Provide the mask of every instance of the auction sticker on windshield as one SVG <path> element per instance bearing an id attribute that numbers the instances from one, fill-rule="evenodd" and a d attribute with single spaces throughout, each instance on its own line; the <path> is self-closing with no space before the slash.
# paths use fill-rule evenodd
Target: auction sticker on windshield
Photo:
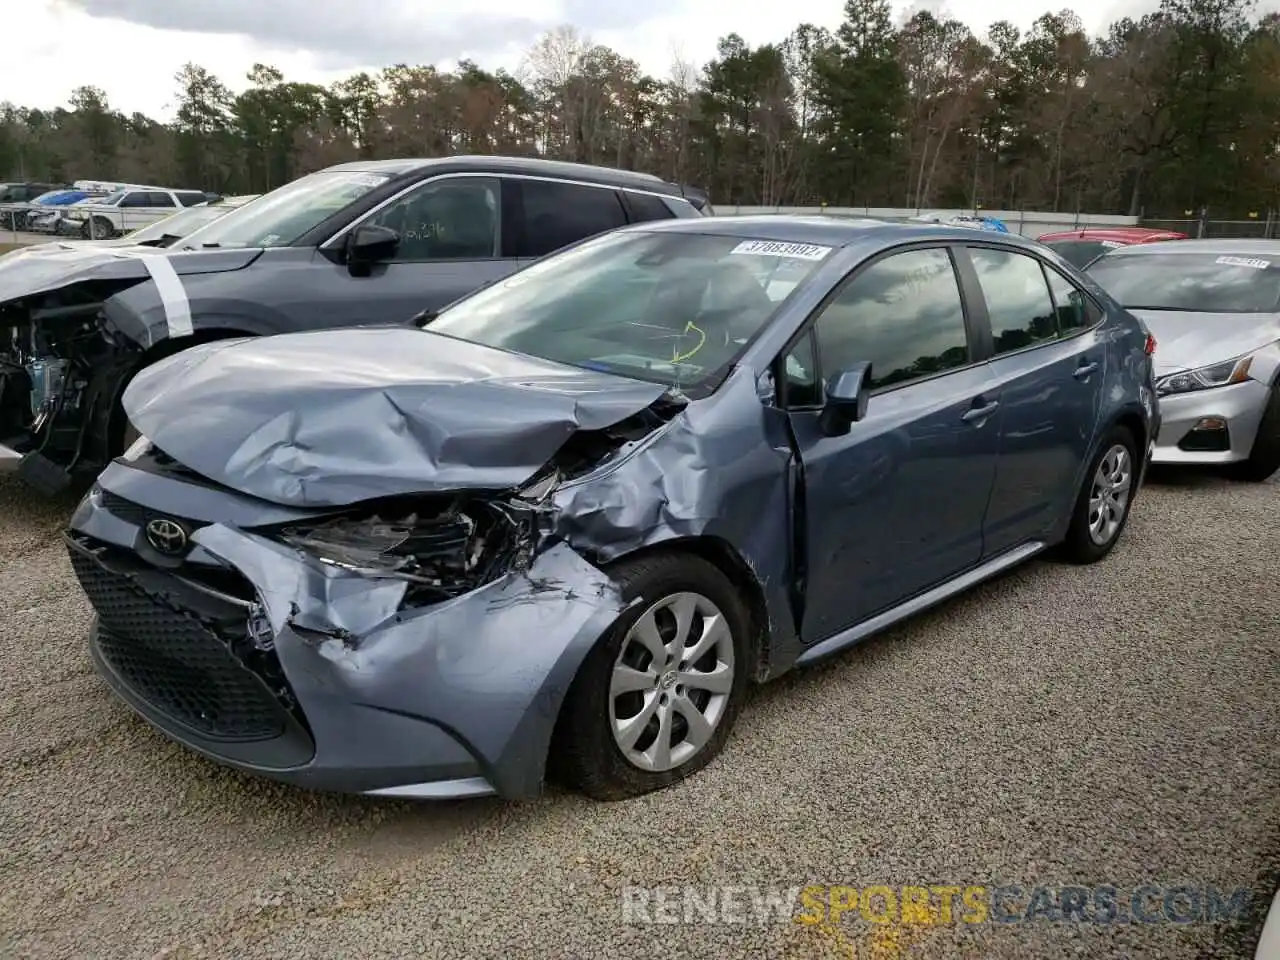
<path id="1" fill-rule="evenodd" d="M 824 259 L 831 251 L 832 247 L 820 245 L 758 240 L 748 240 L 737 245 L 730 253 L 736 255 L 749 255 L 794 258 L 816 261 Z"/>
<path id="2" fill-rule="evenodd" d="M 1266 269 L 1271 265 L 1271 261 L 1263 259 L 1239 257 L 1235 256 L 1222 256 L 1217 258 L 1215 262 L 1220 265 L 1240 266 L 1256 269 Z"/>

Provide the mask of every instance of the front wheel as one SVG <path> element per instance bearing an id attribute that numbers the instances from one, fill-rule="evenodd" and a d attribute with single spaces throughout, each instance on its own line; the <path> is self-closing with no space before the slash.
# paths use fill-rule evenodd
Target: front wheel
<path id="1" fill-rule="evenodd" d="M 84 239 L 111 239 L 115 233 L 113 224 L 104 218 L 95 217 L 85 223 L 82 229 Z"/>
<path id="2" fill-rule="evenodd" d="M 1272 389 L 1267 406 L 1262 417 L 1254 443 L 1249 456 L 1246 460 L 1232 464 L 1227 468 L 1230 478 L 1246 482 L 1264 482 L 1280 469 L 1280 385 Z"/>
<path id="3" fill-rule="evenodd" d="M 1131 432 L 1123 426 L 1115 426 L 1105 436 L 1087 471 L 1075 505 L 1067 535 L 1061 547 L 1062 556 L 1072 563 L 1087 564 L 1099 561 L 1113 549 L 1127 522 L 1140 473 L 1137 445 Z"/>
<path id="4" fill-rule="evenodd" d="M 746 696 L 749 617 L 736 588 L 718 568 L 700 557 L 675 552 L 654 554 L 621 565 L 611 572 L 625 599 L 640 601 L 620 616 L 604 639 L 589 653 L 573 682 L 557 725 L 550 765 L 570 786 L 597 800 L 616 800 L 635 796 L 673 784 L 706 766 L 721 751 Z"/>

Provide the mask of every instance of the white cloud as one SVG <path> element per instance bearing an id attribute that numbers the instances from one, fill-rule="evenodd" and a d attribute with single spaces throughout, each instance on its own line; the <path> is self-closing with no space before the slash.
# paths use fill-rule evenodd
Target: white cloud
<path id="1" fill-rule="evenodd" d="M 186 61 L 194 61 L 214 72 L 234 90 L 244 88 L 245 75 L 255 61 L 277 66 L 288 79 L 326 84 L 361 69 L 376 70 L 396 61 L 450 63 L 467 56 L 488 68 L 518 68 L 524 52 L 545 29 L 568 21 L 592 39 L 638 61 L 647 72 L 667 76 L 675 49 L 699 67 L 714 55 L 718 37 L 736 31 L 752 45 L 782 40 L 801 21 L 836 27 L 842 18 L 842 0 L 794 0 L 785 4 L 754 4 L 733 0 L 651 0 L 640 6 L 605 0 L 484 0 L 471 6 L 448 4 L 426 13 L 420 0 L 383 0 L 375 5 L 338 0 L 13 0 L 6 12 L 5 68 L 0 74 L 0 101 L 47 108 L 65 103 L 72 89 L 89 83 L 105 90 L 114 108 L 169 119 L 175 99 L 174 75 Z M 981 33 L 994 20 L 1006 19 L 1026 28 L 1042 10 L 1017 0 L 949 0 L 949 12 Z M 1088 0 L 1074 6 L 1087 28 L 1100 31 L 1119 9 L 1148 9 L 1156 0 Z"/>

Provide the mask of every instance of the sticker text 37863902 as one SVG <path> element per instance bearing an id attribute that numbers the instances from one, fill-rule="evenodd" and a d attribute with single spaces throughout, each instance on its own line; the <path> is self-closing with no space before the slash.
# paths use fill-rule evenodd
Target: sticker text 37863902
<path id="1" fill-rule="evenodd" d="M 729 252 L 733 255 L 743 255 L 766 256 L 801 259 L 813 261 L 821 261 L 831 252 L 831 247 L 822 245 L 759 240 L 747 240 L 737 245 Z"/>

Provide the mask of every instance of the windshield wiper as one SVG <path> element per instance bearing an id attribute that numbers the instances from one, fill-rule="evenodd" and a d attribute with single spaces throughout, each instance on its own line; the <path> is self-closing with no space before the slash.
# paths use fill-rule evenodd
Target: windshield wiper
<path id="1" fill-rule="evenodd" d="M 413 316 L 409 322 L 420 328 L 424 328 L 439 317 L 439 311 L 434 309 L 426 309 Z"/>

